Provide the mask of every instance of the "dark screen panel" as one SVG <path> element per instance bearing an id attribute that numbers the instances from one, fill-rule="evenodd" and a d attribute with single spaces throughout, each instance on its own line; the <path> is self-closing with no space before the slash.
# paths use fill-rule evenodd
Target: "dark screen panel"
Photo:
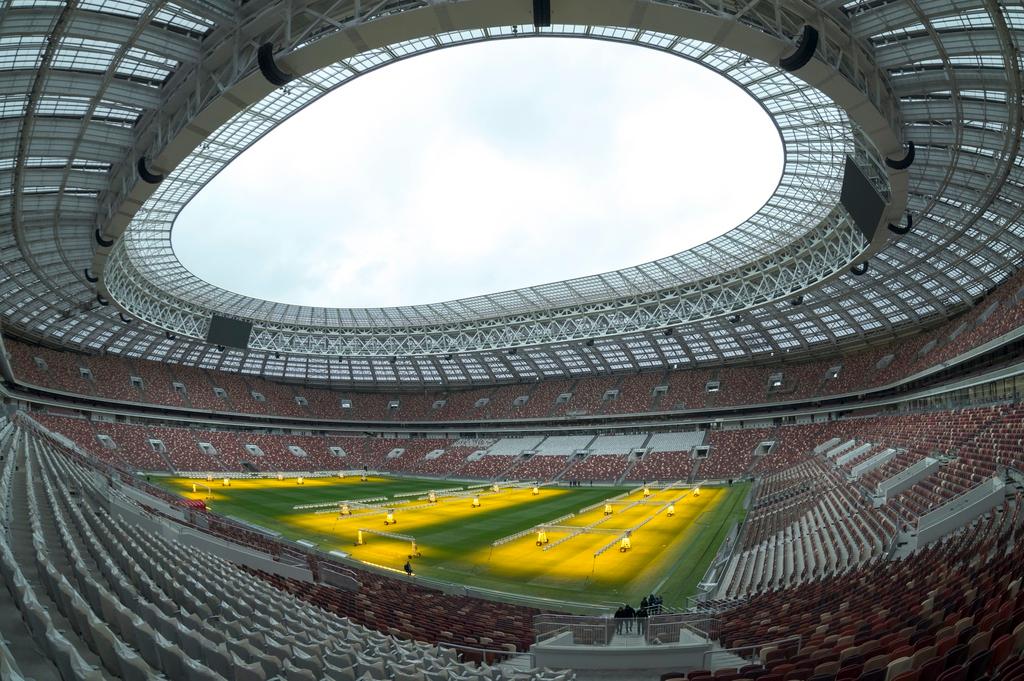
<path id="1" fill-rule="evenodd" d="M 851 215 L 856 225 L 870 242 L 873 238 L 877 227 L 886 206 L 884 199 L 880 196 L 866 176 L 851 158 L 847 156 L 840 200 L 842 204 Z"/>
<path id="2" fill-rule="evenodd" d="M 252 326 L 251 322 L 243 321 L 217 315 L 212 315 L 206 340 L 212 344 L 243 349 L 247 347 Z"/>

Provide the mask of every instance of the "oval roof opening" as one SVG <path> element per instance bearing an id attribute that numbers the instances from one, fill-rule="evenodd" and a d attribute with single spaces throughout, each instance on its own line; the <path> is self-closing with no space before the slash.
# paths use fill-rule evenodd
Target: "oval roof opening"
<path id="1" fill-rule="evenodd" d="M 687 249 L 732 229 L 760 208 L 776 188 L 783 169 L 783 148 L 773 121 L 754 99 L 725 78 L 680 57 L 609 42 L 560 38 L 486 42 L 433 52 L 394 64 L 354 80 L 293 116 L 240 156 L 194 198 L 177 220 L 172 236 L 176 255 L 197 276 L 232 291 L 277 302 L 330 307 L 369 307 L 429 303 L 528 286 L 635 265 Z"/>

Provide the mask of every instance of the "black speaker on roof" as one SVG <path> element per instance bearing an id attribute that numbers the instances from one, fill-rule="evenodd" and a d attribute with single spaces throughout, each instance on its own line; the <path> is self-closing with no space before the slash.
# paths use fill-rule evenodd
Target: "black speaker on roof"
<path id="1" fill-rule="evenodd" d="M 887 228 L 892 232 L 900 236 L 905 235 L 911 231 L 913 224 L 911 213 L 910 215 L 909 211 L 906 215 L 906 221 L 905 226 L 900 227 L 890 223 Z"/>
<path id="2" fill-rule="evenodd" d="M 793 53 L 780 59 L 779 66 L 786 71 L 793 72 L 805 66 L 811 59 L 815 53 L 819 38 L 818 31 L 813 27 L 809 25 L 804 25 L 801 36 Z"/>
<path id="3" fill-rule="evenodd" d="M 533 23 L 536 28 L 551 26 L 551 5 L 550 0 L 533 0 Z"/>
<path id="4" fill-rule="evenodd" d="M 861 276 L 867 273 L 869 269 L 869 265 L 866 260 L 858 265 L 850 268 L 850 273 L 856 276 Z"/>
<path id="5" fill-rule="evenodd" d="M 99 228 L 94 229 L 94 236 L 97 243 L 99 245 L 102 247 L 107 248 L 114 244 L 114 240 L 110 239 L 105 239 L 102 235 Z"/>
<path id="6" fill-rule="evenodd" d="M 258 66 L 263 76 L 272 84 L 276 86 L 282 86 L 294 79 L 294 76 L 283 71 L 276 63 L 274 59 L 273 48 L 273 44 L 268 42 L 263 44 L 258 48 L 257 55 L 257 60 Z"/>
<path id="7" fill-rule="evenodd" d="M 886 158 L 885 161 L 887 166 L 895 170 L 903 170 L 909 168 L 915 160 L 916 152 L 914 141 L 909 141 L 907 144 L 907 152 L 902 159 L 894 159 Z"/>
<path id="8" fill-rule="evenodd" d="M 87 281 L 91 283 L 96 283 L 99 279 L 91 274 L 87 267 L 84 271 L 84 275 Z"/>
<path id="9" fill-rule="evenodd" d="M 144 157 L 139 157 L 137 161 L 137 171 L 141 179 L 148 184 L 159 184 L 164 179 L 164 175 L 152 172 L 148 167 Z"/>

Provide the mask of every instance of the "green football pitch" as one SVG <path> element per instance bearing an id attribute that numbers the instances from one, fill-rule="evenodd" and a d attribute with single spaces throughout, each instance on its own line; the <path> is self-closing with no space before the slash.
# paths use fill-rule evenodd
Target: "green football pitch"
<path id="1" fill-rule="evenodd" d="M 702 488 L 697 495 L 685 487 L 651 488 L 647 497 L 638 489 L 607 487 L 541 487 L 536 495 L 531 488 L 500 487 L 497 493 L 488 488 L 460 493 L 439 491 L 472 484 L 428 479 L 345 476 L 307 479 L 300 486 L 295 479 L 234 479 L 229 488 L 216 481 L 182 478 L 152 478 L 164 488 L 189 498 L 205 500 L 210 510 L 279 532 L 287 538 L 314 542 L 323 550 L 341 550 L 355 560 L 389 569 L 400 569 L 408 559 L 418 575 L 474 587 L 580 603 L 613 605 L 622 602 L 637 602 L 646 594 L 658 591 L 669 605 L 682 605 L 695 588 L 732 526 L 744 517 L 743 501 L 750 485 Z M 547 523 L 546 544 L 538 545 L 536 526 Z M 628 530 L 632 547 L 621 552 L 621 538 Z M 351 502 L 348 516 L 338 512 L 343 501 Z M 439 490 L 435 504 L 425 498 L 431 490 Z M 391 510 L 394 522 L 384 525 Z M 331 504 L 322 508 L 307 508 L 314 504 Z"/>

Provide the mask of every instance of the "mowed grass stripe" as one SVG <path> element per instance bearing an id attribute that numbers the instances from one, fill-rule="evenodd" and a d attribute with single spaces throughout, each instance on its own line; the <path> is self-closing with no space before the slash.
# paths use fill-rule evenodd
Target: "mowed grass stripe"
<path id="1" fill-rule="evenodd" d="M 698 518 L 697 522 L 692 526 L 693 534 L 679 554 L 674 566 L 665 578 L 659 591 L 663 594 L 668 604 L 683 606 L 687 597 L 694 594 L 701 579 L 704 575 L 733 524 L 741 522 L 747 513 L 742 504 L 749 490 L 749 483 L 741 483 L 728 488 L 729 494 L 723 501 L 710 510 L 703 519 Z"/>

